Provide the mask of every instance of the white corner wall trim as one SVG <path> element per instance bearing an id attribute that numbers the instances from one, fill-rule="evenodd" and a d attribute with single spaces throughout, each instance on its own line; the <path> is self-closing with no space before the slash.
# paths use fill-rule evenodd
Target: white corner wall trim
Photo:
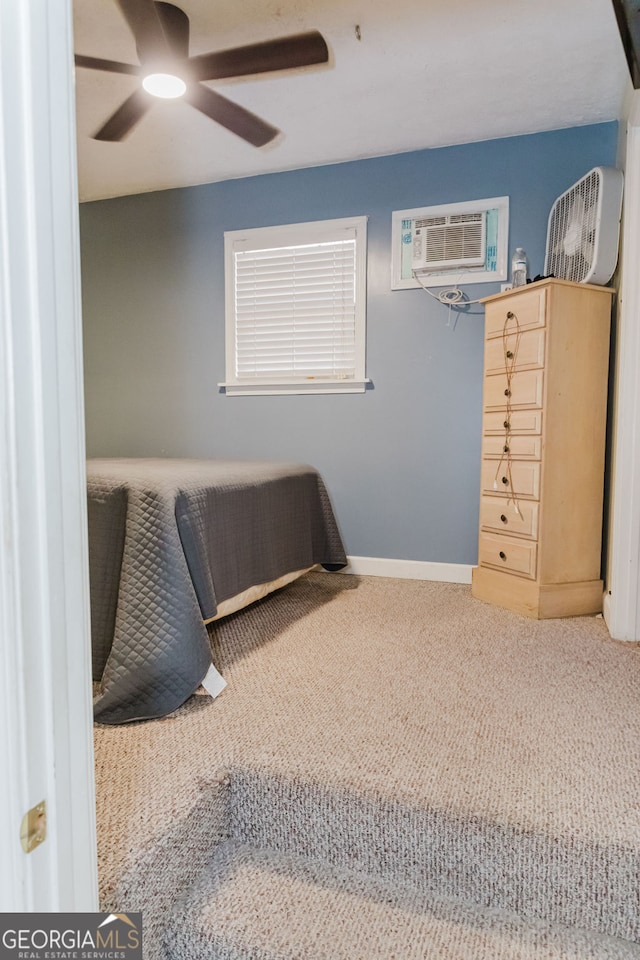
<path id="1" fill-rule="evenodd" d="M 638 269 L 640 258 L 640 91 L 635 91 L 628 108 L 625 185 L 622 238 L 621 277 L 618 320 L 618 342 L 616 375 L 610 558 L 607 587 L 609 592 L 604 605 L 605 620 L 613 639 L 625 641 L 640 641 L 640 499 L 638 495 L 640 475 L 640 382 L 638 378 L 640 367 L 640 276 Z"/>
<path id="2" fill-rule="evenodd" d="M 404 579 L 410 579 L 454 583 L 471 584 L 472 565 L 370 557 L 348 556 L 348 566 L 339 572 L 345 574 L 365 575 Z"/>

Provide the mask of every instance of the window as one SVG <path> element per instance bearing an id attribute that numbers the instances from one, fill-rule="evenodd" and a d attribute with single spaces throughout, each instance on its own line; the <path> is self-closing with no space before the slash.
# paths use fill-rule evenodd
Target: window
<path id="1" fill-rule="evenodd" d="M 225 233 L 226 341 L 226 393 L 230 395 L 361 392 L 365 390 L 366 279 L 366 217 L 253 229 Z"/>

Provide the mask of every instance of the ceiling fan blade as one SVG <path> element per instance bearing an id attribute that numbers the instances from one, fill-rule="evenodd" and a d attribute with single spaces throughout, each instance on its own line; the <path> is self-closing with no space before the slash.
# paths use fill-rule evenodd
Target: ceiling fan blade
<path id="1" fill-rule="evenodd" d="M 126 136 L 144 115 L 151 105 L 153 98 L 142 89 L 138 89 L 126 100 L 122 104 L 98 131 L 93 135 L 93 139 L 104 141 L 119 141 L 125 138 Z"/>
<path id="2" fill-rule="evenodd" d="M 75 54 L 75 66 L 116 73 L 139 76 L 140 72 L 140 67 L 115 61 L 85 56 Z"/>
<path id="3" fill-rule="evenodd" d="M 239 105 L 230 101 L 202 84 L 192 84 L 188 88 L 184 98 L 194 107 L 212 119 L 251 144 L 258 147 L 264 145 L 270 141 L 278 134 L 279 130 Z"/>
<path id="4" fill-rule="evenodd" d="M 153 0 L 116 0 L 117 4 L 121 11 L 135 39 L 137 52 L 141 63 L 166 60 L 170 53 L 170 49 L 159 12 Z"/>
<path id="5" fill-rule="evenodd" d="M 327 62 L 329 55 L 325 40 L 317 30 L 305 33 L 243 46 L 223 51 L 192 57 L 189 62 L 195 78 L 201 80 L 211 80 L 301 67 Z"/>
<path id="6" fill-rule="evenodd" d="M 161 21 L 167 41 L 171 48 L 172 54 L 179 59 L 184 59 L 188 58 L 189 42 L 189 19 L 186 13 L 178 7 L 163 0 L 156 0 L 155 5 Z"/>

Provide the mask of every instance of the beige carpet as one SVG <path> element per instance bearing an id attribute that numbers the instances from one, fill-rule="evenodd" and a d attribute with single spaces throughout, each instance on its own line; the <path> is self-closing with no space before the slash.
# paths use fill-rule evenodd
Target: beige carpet
<path id="1" fill-rule="evenodd" d="M 601 618 L 535 622 L 473 600 L 467 586 L 312 574 L 212 628 L 214 659 L 229 685 L 216 701 L 197 695 L 169 719 L 96 730 L 100 878 L 104 910 L 143 910 L 147 959 L 318 960 L 390 958 L 583 960 L 640 957 L 640 649 L 611 642 Z"/>

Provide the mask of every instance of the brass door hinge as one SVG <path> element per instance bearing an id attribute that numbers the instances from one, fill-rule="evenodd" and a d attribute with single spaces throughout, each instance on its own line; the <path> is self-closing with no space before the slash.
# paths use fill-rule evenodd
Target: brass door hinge
<path id="1" fill-rule="evenodd" d="M 43 800 L 27 812 L 23 817 L 20 830 L 20 838 L 22 847 L 25 853 L 30 853 L 46 839 L 46 830 L 47 826 L 46 817 L 46 802 Z"/>

